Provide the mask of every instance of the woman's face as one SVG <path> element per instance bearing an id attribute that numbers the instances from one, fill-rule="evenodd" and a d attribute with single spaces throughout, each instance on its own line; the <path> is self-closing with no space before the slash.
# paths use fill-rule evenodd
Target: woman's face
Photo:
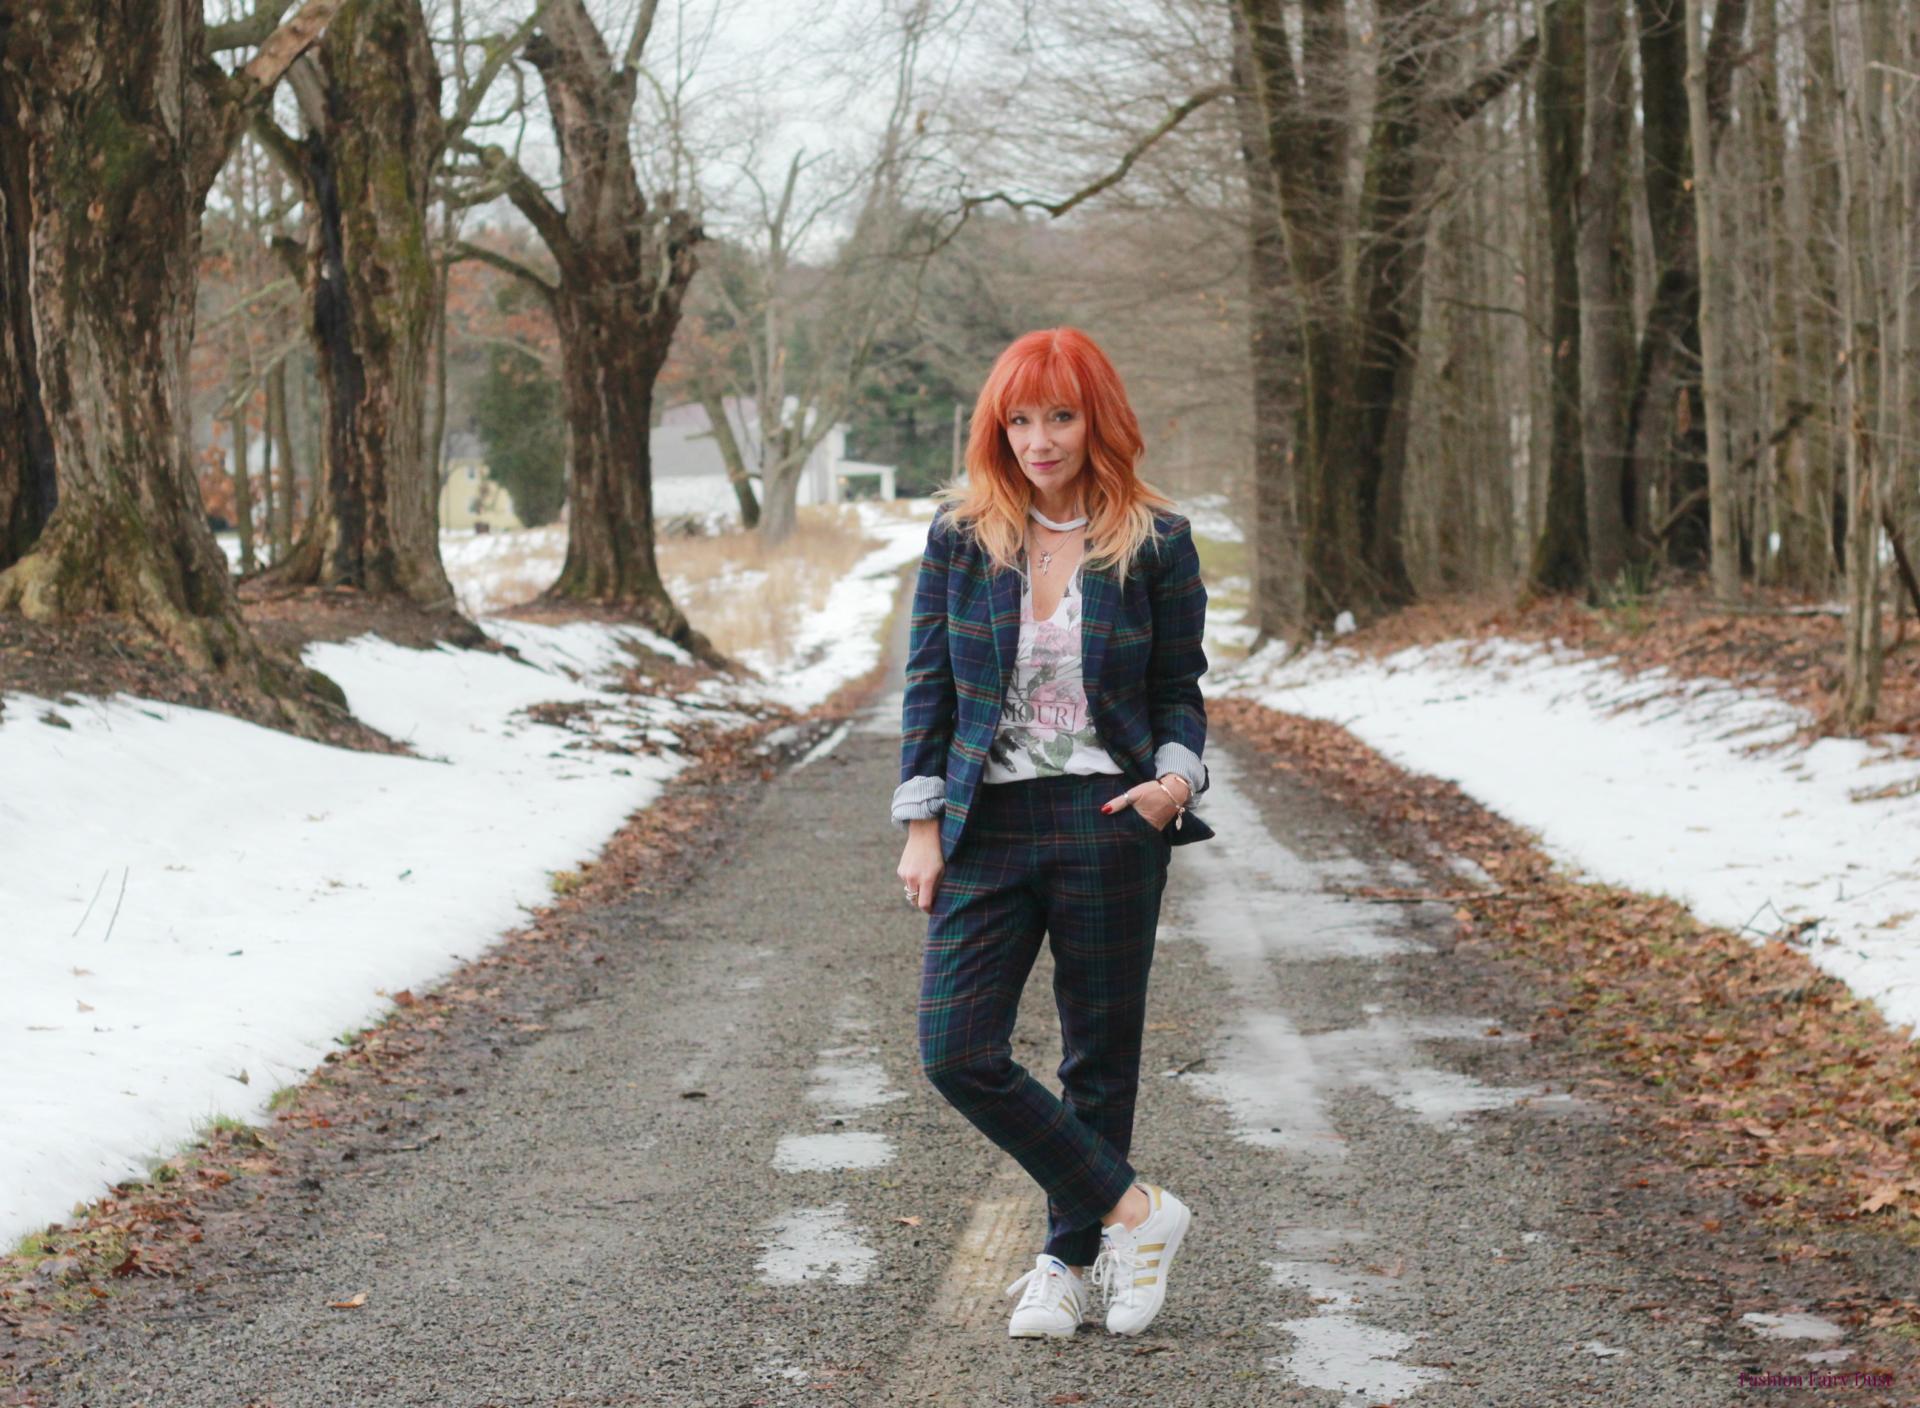
<path id="1" fill-rule="evenodd" d="M 1086 419 L 1077 409 L 1063 405 L 1046 406 L 1024 405 L 1011 408 L 1006 429 L 1009 444 L 1027 478 L 1037 491 L 1051 497 L 1072 486 L 1086 465 Z"/>

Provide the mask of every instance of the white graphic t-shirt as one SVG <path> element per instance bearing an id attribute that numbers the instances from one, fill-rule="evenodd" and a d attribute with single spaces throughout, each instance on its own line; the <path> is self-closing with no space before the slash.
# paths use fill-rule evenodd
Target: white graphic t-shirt
<path id="1" fill-rule="evenodd" d="M 1031 578 L 1023 547 L 1019 561 L 1022 580 L 1021 618 L 1014 672 L 982 774 L 984 783 L 1007 782 L 1061 774 L 1118 774 L 1123 771 L 1099 741 L 1089 713 L 1082 672 L 1082 605 L 1080 568 L 1076 566 L 1056 610 L 1047 621 L 1035 621 Z"/>

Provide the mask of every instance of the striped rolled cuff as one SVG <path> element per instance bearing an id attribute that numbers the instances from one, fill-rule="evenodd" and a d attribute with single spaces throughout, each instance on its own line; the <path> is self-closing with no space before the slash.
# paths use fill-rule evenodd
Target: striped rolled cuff
<path id="1" fill-rule="evenodd" d="M 1207 770 L 1200 757 L 1179 742 L 1170 741 L 1159 746 L 1154 754 L 1154 771 L 1156 777 L 1172 773 L 1182 777 L 1188 784 L 1192 797 L 1195 801 L 1207 788 L 1209 781 Z"/>
<path id="2" fill-rule="evenodd" d="M 901 783 L 893 795 L 891 813 L 893 821 L 902 826 L 913 820 L 932 819 L 944 810 L 945 778 L 933 776 L 918 776 Z"/>

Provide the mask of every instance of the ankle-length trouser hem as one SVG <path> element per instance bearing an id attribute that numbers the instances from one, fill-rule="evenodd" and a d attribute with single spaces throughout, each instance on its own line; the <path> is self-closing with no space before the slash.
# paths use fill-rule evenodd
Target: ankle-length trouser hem
<path id="1" fill-rule="evenodd" d="M 1134 1180 L 1130 1149 L 1149 973 L 1171 846 L 1169 838 L 1131 808 L 1103 816 L 1098 807 L 1128 787 L 1122 777 L 1068 775 L 980 787 L 960 843 L 945 868 L 929 918 L 918 1019 L 923 1069 L 950 1103 L 1024 1168 L 1048 1194 L 1048 1252 L 1075 1266 L 1090 1263 L 1100 1246 L 1100 1218 L 1118 1203 Z M 1020 997 L 1045 935 L 1050 939 L 1064 1057 L 1058 1070 L 1063 1096 L 1057 1097 L 1011 1057 L 1011 1036 Z"/>

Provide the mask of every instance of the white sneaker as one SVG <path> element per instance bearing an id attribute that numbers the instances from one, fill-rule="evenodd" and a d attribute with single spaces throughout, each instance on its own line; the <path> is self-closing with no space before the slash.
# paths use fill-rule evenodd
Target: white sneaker
<path id="1" fill-rule="evenodd" d="M 1085 1317 L 1088 1300 L 1085 1286 L 1080 1276 L 1056 1257 L 1044 1253 L 1036 1257 L 1035 1266 L 1008 1287 L 1006 1294 L 1025 1290 L 1010 1319 L 1009 1337 L 1072 1336 Z"/>
<path id="2" fill-rule="evenodd" d="M 1160 1186 L 1138 1183 L 1151 1205 L 1149 1216 L 1135 1229 L 1116 1222 L 1102 1229 L 1103 1246 L 1092 1268 L 1092 1279 L 1108 1296 L 1107 1327 L 1113 1334 L 1136 1335 L 1148 1328 L 1163 1306 L 1170 1268 L 1193 1219 L 1190 1208 Z"/>

